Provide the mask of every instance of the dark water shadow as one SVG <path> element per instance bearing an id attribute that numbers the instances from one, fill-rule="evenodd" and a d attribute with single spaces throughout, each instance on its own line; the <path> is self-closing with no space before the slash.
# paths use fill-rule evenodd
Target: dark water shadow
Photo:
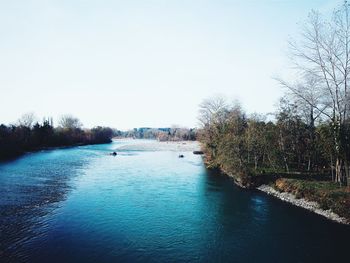
<path id="1" fill-rule="evenodd" d="M 205 180 L 204 188 L 210 197 L 215 193 L 217 206 L 210 211 L 216 214 L 215 224 L 219 225 L 216 232 L 217 238 L 221 243 L 216 246 L 222 249 L 219 254 L 214 249 L 207 253 L 212 262 L 241 262 L 243 258 L 245 262 L 342 262 L 348 258 L 348 239 L 350 235 L 350 227 L 329 220 L 304 209 L 295 206 L 255 190 L 249 190 L 238 188 L 230 178 L 215 171 L 208 171 Z"/>
<path id="2" fill-rule="evenodd" d="M 60 203 L 66 199 L 68 194 L 74 187 L 71 183 L 72 179 L 78 176 L 82 173 L 82 169 L 89 164 L 89 158 L 82 158 L 75 154 L 76 150 L 72 149 L 62 149 L 58 150 L 29 154 L 15 161 L 11 161 L 0 165 L 0 242 L 0 262 L 27 262 L 26 244 L 30 243 L 32 239 L 45 234 L 45 219 L 47 215 L 51 213 L 60 206 Z"/>

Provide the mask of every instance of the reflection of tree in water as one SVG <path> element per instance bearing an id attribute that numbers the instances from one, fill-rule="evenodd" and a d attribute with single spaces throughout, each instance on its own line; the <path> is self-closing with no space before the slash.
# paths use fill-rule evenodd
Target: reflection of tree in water
<path id="1" fill-rule="evenodd" d="M 254 240 L 257 238 L 256 233 L 264 233 L 264 226 L 269 209 L 268 205 L 256 195 L 254 191 L 237 188 L 232 179 L 216 170 L 207 170 L 206 175 L 203 179 L 204 207 L 204 212 L 206 215 L 202 232 L 208 232 L 207 241 L 202 249 L 203 251 L 207 251 L 207 255 L 208 261 L 219 262 L 225 262 L 228 258 L 230 262 L 240 262 L 243 257 L 254 263 L 254 259 L 249 259 L 250 255 L 241 255 L 250 251 L 252 246 L 256 246 L 258 241 Z M 210 247 L 216 247 L 221 249 L 207 249 Z M 260 241 L 260 234 L 258 240 Z"/>
<path id="2" fill-rule="evenodd" d="M 331 222 L 307 211 L 266 195 L 250 190 L 241 189 L 235 186 L 233 181 L 226 176 L 221 176 L 219 172 L 209 171 L 203 182 L 203 190 L 205 194 L 205 226 L 202 230 L 210 233 L 207 238 L 209 243 L 215 240 L 216 244 L 211 244 L 210 248 L 215 247 L 223 249 L 210 249 L 206 246 L 208 262 L 226 262 L 228 258 L 230 262 L 239 262 L 243 261 L 250 262 L 280 262 L 282 257 L 282 262 L 338 262 L 347 257 L 348 245 L 349 227 Z M 330 240 L 337 240 L 337 242 L 327 242 Z"/>
<path id="3" fill-rule="evenodd" d="M 259 221 L 265 217 L 265 213 L 264 209 L 268 209 L 266 202 L 258 197 L 253 191 L 241 189 L 235 185 L 233 180 L 226 175 L 222 174 L 217 170 L 208 170 L 205 182 L 205 191 L 209 193 L 214 192 L 218 193 L 214 195 L 215 197 L 214 204 L 216 204 L 215 208 L 219 222 L 224 227 L 231 227 L 235 225 L 232 223 L 232 219 L 236 220 L 237 225 L 250 223 L 254 224 L 254 220 L 259 216 Z M 226 221 L 230 218 L 230 222 Z"/>
<path id="4" fill-rule="evenodd" d="M 58 207 L 59 203 L 65 200 L 68 192 L 72 189 L 71 179 L 79 174 L 79 169 L 86 165 L 87 161 L 82 158 L 55 158 L 55 152 L 46 153 L 33 155 L 26 157 L 17 162 L 12 163 L 0 171 L 5 173 L 0 178 L 0 189 L 1 193 L 0 206 L 0 257 L 2 261 L 15 262 L 25 262 L 25 246 L 31 239 L 40 235 L 40 231 L 44 232 L 45 216 Z M 4 182 L 6 176 L 14 178 Z M 48 158 L 43 155 L 54 155 Z M 45 160 L 40 160 L 42 156 Z"/>

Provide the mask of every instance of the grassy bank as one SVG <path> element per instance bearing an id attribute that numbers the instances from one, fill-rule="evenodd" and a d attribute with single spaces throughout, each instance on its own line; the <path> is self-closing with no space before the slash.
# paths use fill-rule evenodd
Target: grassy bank
<path id="1" fill-rule="evenodd" d="M 339 184 L 327 181 L 321 181 L 300 179 L 280 178 L 271 184 L 275 189 L 281 192 L 286 192 L 291 193 L 298 198 L 303 198 L 309 201 L 313 201 L 318 203 L 322 209 L 326 210 L 331 209 L 335 213 L 350 220 L 350 187 L 339 186 Z"/>
<path id="2" fill-rule="evenodd" d="M 280 173 L 266 172 L 256 173 L 252 172 L 248 169 L 237 172 L 233 172 L 222 167 L 219 169 L 225 174 L 233 178 L 236 184 L 243 188 L 252 189 L 259 188 L 261 186 L 268 185 L 280 193 L 288 193 L 293 195 L 297 199 L 303 199 L 312 202 L 316 202 L 318 208 L 325 211 L 330 210 L 338 216 L 344 218 L 350 223 L 350 186 L 341 186 L 337 183 L 327 180 L 326 181 L 327 176 L 310 174 L 290 173 Z M 333 216 L 326 216 L 331 213 L 323 213 L 317 212 L 319 213 L 333 220 L 334 220 Z M 307 205 L 302 202 L 300 206 L 308 209 Z M 309 210 L 313 211 L 317 209 L 309 209 Z M 298 203 L 298 201 L 292 203 Z"/>

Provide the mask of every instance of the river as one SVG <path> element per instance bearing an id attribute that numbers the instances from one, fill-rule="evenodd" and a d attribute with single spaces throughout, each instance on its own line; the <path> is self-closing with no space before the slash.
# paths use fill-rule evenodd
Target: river
<path id="1" fill-rule="evenodd" d="M 178 158 L 179 151 L 122 150 L 114 157 L 110 152 L 133 142 L 129 141 L 115 141 L 110 144 L 66 148 L 27 154 L 17 159 L 0 164 L 0 262 L 339 262 L 349 258 L 349 247 L 350 227 L 338 224 L 303 209 L 295 207 L 260 192 L 240 189 L 227 177 L 205 169 L 201 156 L 195 155 L 190 152 L 181 152 L 185 158 Z"/>

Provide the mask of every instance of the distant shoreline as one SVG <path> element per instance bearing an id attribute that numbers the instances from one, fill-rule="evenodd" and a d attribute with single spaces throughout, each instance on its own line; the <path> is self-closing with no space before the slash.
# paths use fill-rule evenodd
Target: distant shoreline
<path id="1" fill-rule="evenodd" d="M 5 158 L 0 158 L 0 163 L 3 162 L 5 162 L 15 160 L 27 154 L 35 153 L 43 151 L 47 151 L 61 149 L 73 148 L 75 147 L 93 145 L 104 144 L 108 144 L 112 142 L 113 141 L 108 141 L 110 142 L 88 143 L 79 143 L 67 145 L 51 146 L 46 146 L 40 147 L 30 150 L 22 151 L 13 155 L 9 156 Z"/>
<path id="2" fill-rule="evenodd" d="M 180 152 L 199 151 L 201 147 L 200 148 L 200 143 L 197 141 L 164 141 L 150 140 L 146 140 L 142 141 L 142 139 L 114 139 L 112 140 L 117 141 L 130 140 L 136 142 L 131 144 L 125 145 L 117 146 L 116 151 L 169 151 Z"/>

